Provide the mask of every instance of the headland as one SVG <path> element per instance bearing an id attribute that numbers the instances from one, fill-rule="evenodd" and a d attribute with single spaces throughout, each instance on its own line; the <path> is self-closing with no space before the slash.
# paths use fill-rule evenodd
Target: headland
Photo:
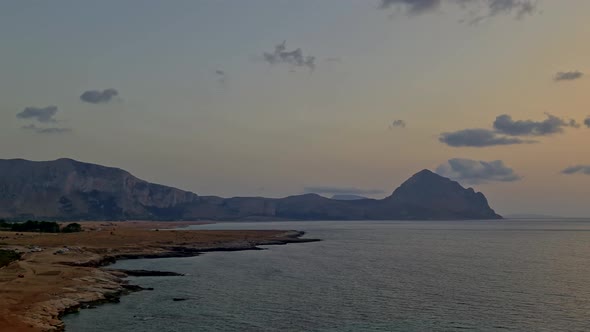
<path id="1" fill-rule="evenodd" d="M 139 286 L 131 285 L 124 279 L 128 275 L 174 275 L 173 271 L 124 271 L 104 267 L 121 259 L 179 257 L 187 257 L 210 251 L 258 250 L 260 245 L 276 245 L 316 241 L 312 239 L 302 239 L 303 232 L 278 230 L 223 231 L 173 229 L 168 228 L 187 226 L 191 222 L 87 222 L 83 223 L 84 232 L 51 234 L 0 232 L 0 248 L 20 251 L 21 258 L 0 269 L 0 331 L 63 331 L 65 327 L 60 318 L 64 315 L 82 308 L 106 302 L 117 302 L 122 295 L 143 289 Z"/>

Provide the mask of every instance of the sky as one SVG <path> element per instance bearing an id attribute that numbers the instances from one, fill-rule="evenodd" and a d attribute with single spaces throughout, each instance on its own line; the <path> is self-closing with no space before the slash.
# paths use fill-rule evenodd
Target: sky
<path id="1" fill-rule="evenodd" d="M 590 94 L 590 43 L 590 0 L 248 0 L 206 0 L 48 1 L 16 0 L 0 2 L 0 158 L 51 160 L 63 157 L 122 168 L 141 178 L 206 195 L 280 197 L 308 192 L 385 197 L 410 176 L 425 167 L 484 193 L 495 210 L 501 214 L 530 213 L 577 217 L 590 217 Z"/>

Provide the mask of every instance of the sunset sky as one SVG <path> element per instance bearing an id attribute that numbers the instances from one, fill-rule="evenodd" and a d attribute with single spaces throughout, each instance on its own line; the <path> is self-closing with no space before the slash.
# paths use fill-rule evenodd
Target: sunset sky
<path id="1" fill-rule="evenodd" d="M 422 169 L 429 168 L 484 193 L 498 214 L 530 213 L 577 217 L 590 216 L 590 27 L 590 0 L 263 0 L 235 1 L 216 0 L 40 1 L 14 0 L 0 3 L 0 158 L 48 160 L 64 157 L 122 168 L 141 178 L 207 195 L 279 197 L 313 191 L 329 196 L 335 193 L 360 194 L 377 198 L 387 196 L 408 177 Z"/>

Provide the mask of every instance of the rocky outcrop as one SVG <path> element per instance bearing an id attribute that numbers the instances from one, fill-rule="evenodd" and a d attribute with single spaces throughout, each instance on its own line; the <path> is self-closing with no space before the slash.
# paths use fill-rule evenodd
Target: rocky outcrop
<path id="1" fill-rule="evenodd" d="M 153 220 L 356 220 L 375 219 L 379 220 L 396 219 L 493 219 L 502 218 L 490 208 L 484 195 L 463 187 L 457 183 L 427 170 L 417 173 L 395 190 L 392 195 L 382 200 L 366 199 L 349 200 L 331 199 L 314 194 L 297 195 L 279 199 L 256 197 L 236 197 L 226 199 L 214 196 L 204 196 L 170 187 L 150 183 L 137 178 L 124 170 L 66 159 L 44 162 L 36 162 L 17 159 L 13 160 L 0 160 L 0 218 L 23 219 L 98 220 L 125 220 L 130 219 Z"/>
<path id="2" fill-rule="evenodd" d="M 114 272 L 118 272 L 126 276 L 141 277 L 167 276 L 184 276 L 184 274 L 173 272 L 168 271 L 164 271 L 142 270 L 144 269 L 136 270 L 114 269 L 116 270 L 107 270 L 112 273 Z"/>

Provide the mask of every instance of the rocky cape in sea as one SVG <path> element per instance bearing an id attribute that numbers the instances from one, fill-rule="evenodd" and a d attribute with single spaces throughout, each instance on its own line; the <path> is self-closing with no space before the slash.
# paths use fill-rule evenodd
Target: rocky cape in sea
<path id="1" fill-rule="evenodd" d="M 225 198 L 214 196 L 201 196 L 194 193 L 141 180 L 121 169 L 81 162 L 70 159 L 60 159 L 52 161 L 31 161 L 20 159 L 0 160 L 0 218 L 9 219 L 90 220 L 337 220 L 438 220 L 461 219 L 498 219 L 503 218 L 491 209 L 485 196 L 471 188 L 464 188 L 458 183 L 427 170 L 422 170 L 408 179 L 389 196 L 383 199 L 367 199 L 345 200 L 331 199 L 315 194 L 296 195 L 283 198 L 243 197 Z"/>

